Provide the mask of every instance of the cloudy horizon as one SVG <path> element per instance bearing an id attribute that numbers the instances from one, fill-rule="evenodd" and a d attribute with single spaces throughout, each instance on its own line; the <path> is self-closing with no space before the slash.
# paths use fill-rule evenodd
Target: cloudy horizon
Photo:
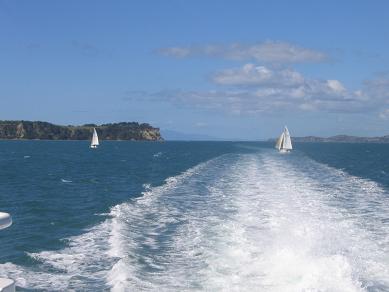
<path id="1" fill-rule="evenodd" d="M 0 34 L 9 41 L 0 45 L 2 86 L 0 90 L 1 119 L 44 120 L 61 124 L 100 123 L 122 121 L 146 122 L 165 130 L 230 139 L 265 139 L 275 136 L 286 123 L 295 136 L 330 136 L 340 134 L 375 136 L 389 134 L 389 75 L 387 70 L 389 62 L 389 42 L 385 37 L 389 24 L 383 13 L 389 6 L 383 0 L 375 4 L 347 2 L 338 5 L 335 1 L 313 5 L 308 0 L 293 4 L 283 1 L 276 1 L 272 4 L 253 1 L 226 4 L 222 1 L 190 3 L 174 1 L 165 4 L 148 2 L 128 3 L 120 0 L 116 5 L 86 2 L 55 3 L 44 1 L 15 3 L 8 1 L 0 1 Z"/>

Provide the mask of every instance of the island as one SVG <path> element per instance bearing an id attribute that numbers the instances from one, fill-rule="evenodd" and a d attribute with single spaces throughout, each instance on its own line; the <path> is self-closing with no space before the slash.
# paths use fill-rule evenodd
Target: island
<path id="1" fill-rule="evenodd" d="M 335 135 L 337 136 L 325 137 L 310 136 L 302 137 L 292 137 L 292 141 L 295 142 L 318 142 L 343 143 L 389 143 L 389 135 L 382 136 L 378 137 L 363 137 L 344 135 Z M 276 141 L 276 139 L 269 139 L 269 141 L 273 141 L 272 142 Z"/>
<path id="2" fill-rule="evenodd" d="M 146 141 L 163 141 L 159 128 L 155 128 L 146 123 L 129 122 L 111 123 L 98 125 L 94 124 L 88 124 L 77 126 L 70 125 L 66 126 L 60 125 L 56 125 L 51 123 L 39 121 L 26 121 L 22 120 L 18 121 L 0 121 L 0 139 L 43 140 L 90 140 L 95 127 L 100 139 L 105 140 L 123 140 Z"/>

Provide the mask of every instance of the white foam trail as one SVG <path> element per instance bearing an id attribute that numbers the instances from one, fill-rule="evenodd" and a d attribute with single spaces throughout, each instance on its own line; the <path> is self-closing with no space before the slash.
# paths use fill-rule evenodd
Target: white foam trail
<path id="1" fill-rule="evenodd" d="M 111 217 L 100 224 L 86 231 L 84 234 L 66 239 L 69 246 L 61 250 L 49 251 L 45 251 L 37 253 L 28 253 L 30 257 L 38 262 L 34 268 L 29 268 L 11 263 L 0 264 L 0 276 L 4 276 L 15 279 L 18 287 L 51 291 L 92 291 L 108 289 L 107 283 L 106 279 L 115 262 L 120 259 L 121 252 L 120 251 L 121 241 L 125 239 L 125 235 L 120 234 L 122 221 L 120 223 L 120 210 L 125 210 L 133 205 L 137 205 L 152 199 L 152 196 L 156 196 L 164 190 L 174 187 L 175 184 L 198 171 L 208 163 L 204 163 L 186 171 L 180 175 L 173 177 L 167 179 L 165 184 L 152 190 L 148 184 L 143 185 L 146 190 L 143 196 L 132 203 L 125 203 L 115 206 L 108 215 Z"/>
<path id="2" fill-rule="evenodd" d="M 305 159 L 305 165 L 294 165 L 283 158 L 269 154 L 262 159 L 258 156 L 244 155 L 231 159 L 221 158 L 211 163 L 208 168 L 183 183 L 170 188 L 164 188 L 158 196 L 146 197 L 139 206 L 122 205 L 116 217 L 118 230 L 114 231 L 125 238 L 114 237 L 113 253 L 121 259 L 110 272 L 109 279 L 114 291 L 130 290 L 171 291 L 203 290 L 210 291 L 248 291 L 252 290 L 279 291 L 359 291 L 371 287 L 389 287 L 387 242 L 389 233 L 380 227 L 380 216 L 366 218 L 362 209 L 372 201 L 382 201 L 374 209 L 384 218 L 388 218 L 389 210 L 385 207 L 385 192 L 373 182 L 362 180 Z M 356 207 L 349 209 L 345 208 L 344 200 L 351 200 Z M 377 235 L 379 229 L 383 234 Z"/>
<path id="3" fill-rule="evenodd" d="M 33 259 L 38 261 L 34 268 L 29 268 L 8 263 L 0 265 L 0 275 L 6 275 L 16 281 L 19 287 L 43 290 L 48 291 L 77 291 L 91 289 L 91 287 L 106 287 L 105 278 L 106 273 L 113 264 L 113 259 L 107 259 L 106 255 L 107 249 L 107 245 L 106 240 L 109 235 L 110 224 L 108 220 L 91 229 L 87 232 L 79 236 L 68 238 L 69 246 L 61 250 L 51 251 L 47 251 L 27 254 Z M 110 266 L 109 261 L 112 261 Z"/>
<path id="4" fill-rule="evenodd" d="M 69 247 L 59 251 L 48 251 L 30 255 L 49 268 L 35 271 L 10 264 L 0 265 L 0 275 L 8 269 L 22 287 L 55 290 L 92 290 L 109 288 L 114 291 L 384 291 L 389 289 L 389 194 L 376 183 L 351 176 L 341 171 L 316 163 L 303 156 L 279 155 L 265 150 L 259 154 L 225 155 L 202 164 L 178 176 L 168 179 L 162 187 L 148 188 L 143 196 L 129 203 L 124 203 L 112 208 L 109 219 L 80 236 L 69 239 Z"/>

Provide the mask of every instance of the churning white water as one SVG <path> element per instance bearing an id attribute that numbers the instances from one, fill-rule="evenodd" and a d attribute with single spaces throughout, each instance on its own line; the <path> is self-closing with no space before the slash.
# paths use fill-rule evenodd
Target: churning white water
<path id="1" fill-rule="evenodd" d="M 387 192 L 374 182 L 354 177 L 337 170 L 315 162 L 303 156 L 283 155 L 266 150 L 257 154 L 227 154 L 201 164 L 175 177 L 169 178 L 164 185 L 146 190 L 141 198 L 112 207 L 110 218 L 79 236 L 69 238 L 69 247 L 59 251 L 44 251 L 30 256 L 42 262 L 42 267 L 34 270 L 8 263 L 0 266 L 0 271 L 16 279 L 19 286 L 38 289 L 57 290 L 87 290 L 110 289 L 116 291 L 389 291 L 389 197 Z"/>

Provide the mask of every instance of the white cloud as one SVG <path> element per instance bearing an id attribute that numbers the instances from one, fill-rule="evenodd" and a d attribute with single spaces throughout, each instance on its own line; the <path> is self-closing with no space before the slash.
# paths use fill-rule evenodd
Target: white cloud
<path id="1" fill-rule="evenodd" d="M 349 113 L 374 111 L 378 112 L 383 108 L 389 108 L 389 79 L 383 79 L 367 81 L 362 89 L 354 91 L 349 90 L 338 80 L 332 79 L 324 80 L 307 78 L 300 73 L 292 69 L 276 69 L 247 63 L 240 68 L 228 69 L 215 74 L 212 80 L 218 85 L 228 85 L 225 89 L 204 91 L 191 91 L 173 90 L 163 91 L 153 94 L 153 98 L 168 101 L 180 106 L 192 107 L 229 112 L 234 114 L 257 113 L 292 112 L 316 111 L 338 113 Z M 386 118 L 387 112 L 380 113 L 380 118 Z"/>
<path id="2" fill-rule="evenodd" d="M 379 117 L 386 119 L 389 115 L 389 108 L 389 76 L 382 76 L 365 82 L 361 89 L 355 90 L 350 90 L 338 80 L 332 78 L 326 79 L 320 79 L 310 78 L 291 68 L 291 63 L 322 62 L 329 59 L 325 53 L 286 42 L 267 41 L 251 45 L 236 44 L 226 45 L 210 45 L 164 48 L 159 50 L 160 54 L 180 58 L 197 56 L 214 57 L 250 62 L 240 67 L 222 70 L 216 73 L 211 77 L 211 81 L 218 86 L 218 90 L 200 91 L 187 91 L 177 90 L 163 91 L 152 94 L 153 98 L 166 100 L 181 106 L 186 106 L 226 111 L 236 114 L 248 113 L 292 111 L 318 111 L 351 113 L 372 111 L 379 113 Z"/>
<path id="3" fill-rule="evenodd" d="M 382 111 L 379 113 L 379 118 L 383 119 L 384 120 L 389 120 L 389 109 L 386 109 Z"/>
<path id="4" fill-rule="evenodd" d="M 388 103 L 389 105 L 389 75 L 382 75 L 372 80 L 365 81 L 365 85 L 368 91 L 373 95 L 380 98 L 381 100 L 385 100 L 387 105 Z"/>
<path id="5" fill-rule="evenodd" d="M 346 90 L 342 84 L 337 80 L 327 80 L 327 86 L 335 93 L 341 94 L 346 92 Z"/>
<path id="6" fill-rule="evenodd" d="M 190 48 L 178 47 L 171 47 L 169 48 L 164 48 L 159 50 L 160 53 L 167 56 L 171 56 L 179 58 L 183 58 L 191 55 L 191 53 L 192 53 Z"/>
<path id="7" fill-rule="evenodd" d="M 256 66 L 253 64 L 245 64 L 242 68 L 234 69 L 229 69 L 221 71 L 214 75 L 212 79 L 215 83 L 223 85 L 245 86 L 274 85 L 291 86 L 302 85 L 305 81 L 303 76 L 299 73 L 293 70 L 289 69 L 284 69 L 276 71 L 268 68 L 264 66 Z"/>
<path id="8" fill-rule="evenodd" d="M 229 69 L 219 72 L 213 76 L 212 81 L 219 85 L 226 85 L 247 88 L 247 90 L 253 90 L 258 97 L 275 97 L 279 96 L 285 98 L 291 98 L 294 100 L 300 99 L 305 101 L 310 100 L 346 100 L 354 97 L 352 93 L 348 92 L 341 82 L 337 80 L 322 80 L 305 78 L 302 74 L 292 69 L 273 69 L 263 66 L 256 66 L 252 64 L 246 64 L 241 68 Z M 303 108 L 307 108 L 306 102 Z"/>
<path id="9" fill-rule="evenodd" d="M 227 45 L 208 45 L 198 46 L 176 47 L 171 47 L 159 49 L 158 52 L 166 56 L 182 58 L 185 57 L 200 56 L 216 57 L 237 60 L 254 60 L 258 62 L 273 63 L 293 63 L 316 62 L 322 62 L 328 60 L 328 56 L 323 52 L 299 46 L 291 43 L 275 41 L 266 41 L 257 44 L 249 45 L 239 44 L 239 43 Z"/>

